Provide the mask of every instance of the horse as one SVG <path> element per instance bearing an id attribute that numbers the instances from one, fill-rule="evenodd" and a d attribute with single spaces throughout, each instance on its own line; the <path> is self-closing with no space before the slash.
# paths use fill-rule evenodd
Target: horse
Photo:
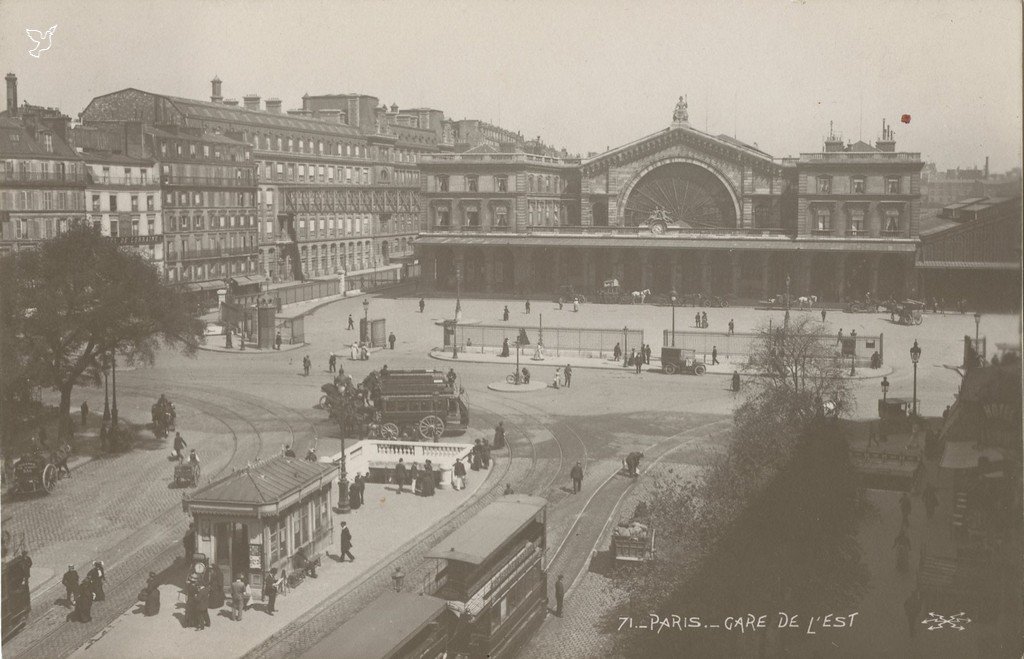
<path id="1" fill-rule="evenodd" d="M 646 298 L 651 295 L 651 289 L 645 289 L 641 291 L 633 291 L 631 294 L 633 305 L 638 303 L 643 304 Z"/>
<path id="2" fill-rule="evenodd" d="M 814 294 L 810 296 L 802 296 L 797 299 L 799 308 L 808 308 L 812 307 L 816 304 L 818 299 Z"/>

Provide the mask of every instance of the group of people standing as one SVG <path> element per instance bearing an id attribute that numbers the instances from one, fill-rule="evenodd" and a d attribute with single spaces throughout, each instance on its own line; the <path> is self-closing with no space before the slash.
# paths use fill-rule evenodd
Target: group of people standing
<path id="1" fill-rule="evenodd" d="M 707 315 L 706 311 L 695 313 L 695 327 L 699 329 L 705 329 L 709 328 Z"/>
<path id="2" fill-rule="evenodd" d="M 434 496 L 436 486 L 436 474 L 431 460 L 427 459 L 422 470 L 415 462 L 408 466 L 401 457 L 394 468 L 393 479 L 398 488 L 397 494 L 405 492 L 404 488 L 407 483 L 413 483 L 413 493 L 423 496 Z"/>
<path id="3" fill-rule="evenodd" d="M 61 580 L 66 590 L 66 606 L 73 607 L 73 611 L 67 615 L 67 620 L 85 623 L 92 621 L 91 610 L 93 602 L 105 601 L 104 585 L 105 575 L 103 561 L 97 559 L 84 579 L 80 580 L 79 575 L 74 565 L 69 565 Z"/>

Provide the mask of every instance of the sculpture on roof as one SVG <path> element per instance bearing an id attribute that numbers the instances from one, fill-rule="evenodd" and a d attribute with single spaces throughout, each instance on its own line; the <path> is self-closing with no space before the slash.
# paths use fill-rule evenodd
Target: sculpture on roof
<path id="1" fill-rule="evenodd" d="M 673 124 L 679 124 L 688 123 L 688 104 L 686 99 L 684 96 L 680 96 L 673 112 Z"/>

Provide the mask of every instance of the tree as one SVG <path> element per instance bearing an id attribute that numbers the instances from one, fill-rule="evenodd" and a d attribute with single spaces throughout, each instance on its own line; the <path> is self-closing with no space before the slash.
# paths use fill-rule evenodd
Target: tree
<path id="1" fill-rule="evenodd" d="M 77 383 L 99 383 L 108 355 L 121 354 L 127 363 L 153 363 L 160 344 L 194 356 L 203 335 L 202 325 L 182 292 L 163 286 L 157 270 L 139 254 L 120 250 L 114 242 L 89 226 L 77 225 L 58 237 L 42 243 L 39 248 L 7 255 L 2 261 L 2 279 L 6 287 L 0 319 L 3 324 L 1 336 L 4 371 L 4 407 L 17 402 L 8 395 L 27 383 L 60 391 L 59 413 L 63 420 L 70 412 L 72 390 Z M 7 364 L 17 366 L 7 376 Z"/>

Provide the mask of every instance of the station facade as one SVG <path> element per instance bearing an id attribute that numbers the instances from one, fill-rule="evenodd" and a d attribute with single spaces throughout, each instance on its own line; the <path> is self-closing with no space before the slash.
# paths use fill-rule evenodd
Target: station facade
<path id="1" fill-rule="evenodd" d="M 921 154 L 897 151 L 893 131 L 886 125 L 875 144 L 847 144 L 830 133 L 821 152 L 779 159 L 732 138 L 704 133 L 689 125 L 686 102 L 681 98 L 669 128 L 587 159 L 568 159 L 486 149 L 422 156 L 424 232 L 418 241 L 424 276 L 443 288 L 455 288 L 458 274 L 467 290 L 521 293 L 559 290 L 570 286 L 583 293 L 601 289 L 606 280 L 616 279 L 623 290 L 711 294 L 756 298 L 787 292 L 830 300 L 916 296 L 915 259 L 919 241 Z"/>

